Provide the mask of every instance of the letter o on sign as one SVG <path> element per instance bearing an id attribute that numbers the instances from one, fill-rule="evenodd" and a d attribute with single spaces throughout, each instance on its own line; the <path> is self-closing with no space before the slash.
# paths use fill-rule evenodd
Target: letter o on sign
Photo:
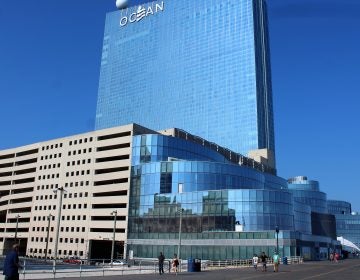
<path id="1" fill-rule="evenodd" d="M 122 17 L 120 20 L 120 26 L 125 26 L 127 23 L 128 22 L 128 18 L 126 17 Z"/>

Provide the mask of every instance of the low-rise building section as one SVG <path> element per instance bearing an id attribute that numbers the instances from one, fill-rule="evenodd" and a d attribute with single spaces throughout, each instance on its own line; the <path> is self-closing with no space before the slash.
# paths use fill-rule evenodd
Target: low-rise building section
<path id="1" fill-rule="evenodd" d="M 110 250 L 114 224 L 111 212 L 117 210 L 116 237 L 116 253 L 122 256 L 127 233 L 128 198 L 130 183 L 132 136 L 151 131 L 140 126 L 131 124 L 124 126 L 81 134 L 6 150 L 0 151 L 0 251 L 6 253 L 14 241 L 20 242 L 21 254 L 42 257 L 54 255 L 56 231 L 59 222 L 58 256 L 64 258 L 69 256 L 90 257 L 94 258 L 102 256 L 102 252 Z M 60 187 L 64 189 L 62 200 L 60 222 L 58 220 Z"/>
<path id="2" fill-rule="evenodd" d="M 106 129 L 0 151 L 0 248 L 5 254 L 13 242 L 20 242 L 21 254 L 41 258 L 77 256 L 81 258 L 110 259 L 112 250 L 114 259 L 128 256 L 155 258 L 160 250 L 169 256 L 177 252 L 181 258 L 196 257 L 204 259 L 231 259 L 248 258 L 263 251 L 270 256 L 276 249 L 284 256 L 303 256 L 307 259 L 326 259 L 330 252 L 339 251 L 340 242 L 336 240 L 335 216 L 327 210 L 333 209 L 327 201 L 326 194 L 320 191 L 319 184 L 302 176 L 286 180 L 277 176 L 271 158 L 266 151 L 252 152 L 252 159 L 182 130 L 174 128 L 157 132 L 134 124 Z M 348 213 L 349 209 L 342 205 L 340 212 Z M 116 234 L 114 250 L 112 244 L 114 229 Z"/>
<path id="3" fill-rule="evenodd" d="M 328 200 L 328 208 L 330 213 L 335 215 L 336 221 L 336 230 L 338 238 L 342 241 L 342 243 L 347 251 L 356 254 L 360 254 L 360 215 L 358 212 L 352 211 L 352 207 L 350 203 L 345 201 L 333 200 Z"/>

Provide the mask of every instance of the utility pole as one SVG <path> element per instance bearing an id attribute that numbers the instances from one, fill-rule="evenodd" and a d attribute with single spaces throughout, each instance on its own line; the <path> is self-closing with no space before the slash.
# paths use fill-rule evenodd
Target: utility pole
<path id="1" fill-rule="evenodd" d="M 14 239 L 15 237 L 15 243 L 17 243 L 17 239 L 18 225 L 19 220 L 20 216 L 21 215 L 17 215 L 16 218 L 16 224 L 15 235 Z"/>
<path id="2" fill-rule="evenodd" d="M 47 234 L 46 242 L 45 257 L 45 263 L 47 260 L 48 248 L 49 238 L 50 224 L 51 218 L 54 216 L 50 214 L 49 213 L 48 218 Z"/>
<path id="3" fill-rule="evenodd" d="M 180 261 L 181 244 L 181 240 L 182 228 L 182 213 L 184 209 L 182 208 L 180 208 L 179 213 L 180 214 L 179 217 L 179 234 L 178 249 L 177 256 Z"/>
<path id="4" fill-rule="evenodd" d="M 117 216 L 117 212 L 116 210 L 112 212 L 111 211 L 111 215 L 114 215 L 114 221 L 113 234 L 112 243 L 111 256 L 111 260 L 110 262 L 112 267 L 113 263 L 114 249 L 115 245 L 115 241 L 116 225 Z"/>
<path id="5" fill-rule="evenodd" d="M 276 254 L 279 254 L 279 247 L 278 238 L 279 232 L 279 228 L 277 225 L 275 230 L 276 232 Z"/>
<path id="6" fill-rule="evenodd" d="M 66 191 L 63 187 L 59 187 L 54 190 L 55 195 L 57 192 L 59 196 L 59 201 L 57 219 L 57 224 L 55 241 L 54 258 L 54 263 L 55 265 L 58 254 L 58 243 L 60 227 L 61 216 L 62 204 L 63 192 Z"/>
<path id="7" fill-rule="evenodd" d="M 184 209 L 181 207 L 180 206 L 179 225 L 179 236 L 178 249 L 177 256 L 180 262 L 181 247 L 181 243 L 182 225 L 182 214 Z M 182 183 L 178 183 L 178 190 L 179 196 L 183 193 L 184 189 L 184 184 Z"/>

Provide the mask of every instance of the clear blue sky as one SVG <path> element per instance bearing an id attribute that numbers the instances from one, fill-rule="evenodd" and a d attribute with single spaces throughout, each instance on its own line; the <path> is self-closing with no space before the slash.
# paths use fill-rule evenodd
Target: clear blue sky
<path id="1" fill-rule="evenodd" d="M 301 175 L 320 181 L 321 189 L 328 194 L 328 198 L 351 201 L 355 210 L 360 210 L 360 185 L 358 177 L 360 173 L 360 128 L 358 115 L 360 103 L 360 0 L 268 0 L 271 49 L 278 175 L 286 178 Z M 36 0 L 30 1 L 0 0 L 0 149 L 5 149 L 93 130 L 95 113 L 105 13 L 115 10 L 115 0 Z"/>

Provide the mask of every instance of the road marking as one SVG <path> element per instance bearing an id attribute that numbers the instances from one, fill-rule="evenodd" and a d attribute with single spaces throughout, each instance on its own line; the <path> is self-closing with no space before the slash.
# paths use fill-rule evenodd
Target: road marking
<path id="1" fill-rule="evenodd" d="M 360 267 L 360 265 L 352 265 L 350 266 L 342 267 L 338 269 L 327 272 L 322 273 L 315 275 L 303 278 L 300 279 L 302 280 L 311 279 L 316 278 L 333 273 L 337 273 L 342 271 L 351 269 L 358 268 Z M 268 272 L 255 272 L 255 275 L 248 276 L 246 277 L 242 276 L 241 279 L 242 280 L 259 279 L 259 277 L 264 278 L 268 277 L 272 277 L 276 274 L 271 272 L 273 271 L 272 270 L 268 270 Z M 315 269 L 318 270 L 318 267 L 314 267 L 310 268 L 305 266 L 295 271 L 279 271 L 279 274 L 288 273 L 290 277 L 291 275 L 295 276 L 297 272 L 303 271 L 305 270 L 310 271 Z M 239 278 L 237 277 L 235 278 L 231 278 L 228 280 L 238 280 Z M 301 278 L 296 278 L 299 279 Z"/>
<path id="2" fill-rule="evenodd" d="M 242 280 L 253 279 L 259 279 L 259 275 L 255 275 L 250 277 L 244 277 L 246 278 L 241 277 Z M 265 273 L 262 275 L 261 274 L 261 278 L 263 278 L 269 276 L 273 276 L 273 274 L 268 274 L 267 272 Z M 231 279 L 233 280 L 237 280 L 240 278 L 233 278 L 235 279 Z"/>
<path id="3" fill-rule="evenodd" d="M 310 279 L 319 277 L 330 274 L 335 273 L 346 270 L 353 268 L 355 268 L 353 267 L 355 266 L 351 267 L 348 266 L 343 268 L 335 270 L 334 270 L 324 273 L 319 274 L 304 278 L 301 279 L 303 280 Z M 357 266 L 354 267 L 360 267 L 358 264 Z"/>
<path id="4" fill-rule="evenodd" d="M 275 276 L 275 272 L 274 274 L 273 271 L 269 271 L 265 272 L 256 272 L 257 275 L 255 275 L 248 277 L 243 277 L 242 275 L 241 280 L 253 279 L 257 279 L 262 278 Z M 232 278 L 234 279 L 230 279 L 233 280 L 237 280 L 240 278 Z M 281 272 L 278 273 L 282 274 Z M 261 276 L 259 275 L 260 273 L 261 275 Z M 286 272 L 288 272 L 287 270 Z"/>

